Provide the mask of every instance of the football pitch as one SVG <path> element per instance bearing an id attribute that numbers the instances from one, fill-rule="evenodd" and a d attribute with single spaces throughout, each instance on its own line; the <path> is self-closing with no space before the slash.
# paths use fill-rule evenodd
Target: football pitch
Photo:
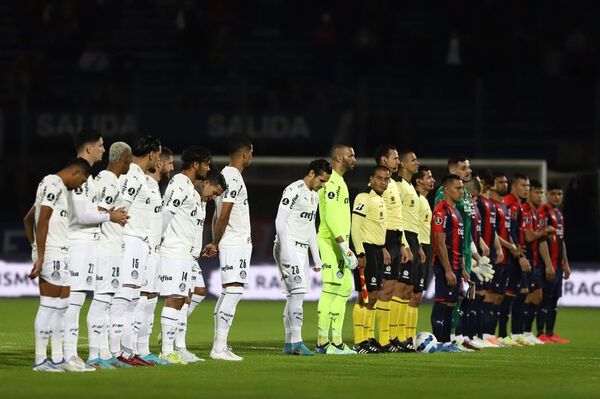
<path id="1" fill-rule="evenodd" d="M 169 366 L 95 371 L 91 373 L 36 373 L 31 370 L 34 350 L 33 323 L 39 299 L 0 299 L 0 380 L 4 398 L 85 398 L 108 397 L 177 398 L 192 397 L 215 398 L 411 398 L 587 398 L 600 397 L 600 351 L 599 347 L 600 309 L 560 308 L 557 325 L 560 335 L 572 340 L 571 344 L 562 345 L 556 344 L 532 347 L 487 349 L 476 353 L 399 354 L 296 357 L 282 355 L 283 337 L 282 316 L 283 302 L 262 302 L 240 301 L 229 340 L 236 353 L 246 359 L 241 362 L 208 361 L 185 366 Z M 207 359 L 213 332 L 212 312 L 215 301 L 204 301 L 188 321 L 188 349 Z M 316 302 L 305 303 L 304 340 L 312 350 L 316 337 Z M 423 306 L 420 311 L 418 331 L 431 331 L 429 322 L 430 306 Z M 86 329 L 83 324 L 88 306 L 82 310 L 82 335 L 79 342 L 79 355 L 85 360 L 87 356 Z M 345 323 L 347 344 L 351 344 L 351 304 L 349 304 Z M 153 351 L 158 351 L 156 337 L 161 325 L 157 317 L 151 342 Z"/>

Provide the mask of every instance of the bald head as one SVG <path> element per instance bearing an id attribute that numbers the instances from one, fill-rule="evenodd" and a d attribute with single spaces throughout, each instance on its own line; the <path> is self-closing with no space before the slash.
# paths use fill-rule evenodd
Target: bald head
<path id="1" fill-rule="evenodd" d="M 356 161 L 355 155 L 354 151 L 352 147 L 345 144 L 337 144 L 332 147 L 330 154 L 332 161 L 332 165 L 334 170 L 343 175 L 346 172 L 353 169 Z"/>

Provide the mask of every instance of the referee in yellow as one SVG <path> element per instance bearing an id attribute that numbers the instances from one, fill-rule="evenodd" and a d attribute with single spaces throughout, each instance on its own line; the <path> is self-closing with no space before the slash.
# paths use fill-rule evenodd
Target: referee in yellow
<path id="1" fill-rule="evenodd" d="M 343 177 L 345 173 L 353 169 L 356 162 L 355 154 L 352 147 L 342 144 L 333 145 L 331 152 L 332 166 L 333 171 L 329 180 L 319 192 L 319 209 L 320 223 L 317 237 L 317 241 L 322 262 L 322 276 L 323 286 L 318 305 L 318 338 L 315 352 L 322 354 L 356 354 L 356 352 L 343 343 L 342 332 L 347 300 L 352 292 L 353 283 L 351 270 L 355 269 L 358 263 L 354 254 L 349 248 L 351 215 L 348 189 Z M 331 342 L 328 338 L 331 329 Z"/>

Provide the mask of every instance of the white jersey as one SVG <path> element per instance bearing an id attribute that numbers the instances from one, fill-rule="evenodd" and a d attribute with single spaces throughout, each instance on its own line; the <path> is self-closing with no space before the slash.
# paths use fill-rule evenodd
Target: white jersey
<path id="1" fill-rule="evenodd" d="M 288 240 L 296 241 L 305 244 L 309 245 L 309 238 L 314 234 L 315 228 L 315 221 L 318 204 L 318 194 L 314 191 L 309 189 L 303 180 L 298 180 L 287 186 L 283 192 L 282 199 L 278 207 L 287 210 L 289 214 L 286 222 L 288 235 Z"/>
<path id="2" fill-rule="evenodd" d="M 159 252 L 162 233 L 162 199 L 158 182 L 152 176 L 147 176 L 147 183 L 150 189 L 150 204 L 153 206 L 154 212 L 151 217 L 151 229 L 149 237 L 150 252 L 149 256 L 156 256 Z"/>
<path id="3" fill-rule="evenodd" d="M 45 176 L 39 184 L 36 192 L 35 209 L 35 226 L 38 225 L 41 206 L 49 206 L 53 211 L 51 216 L 49 222 L 44 259 L 49 260 L 66 257 L 69 241 L 69 218 L 68 191 L 62 180 L 58 175 L 53 174 Z"/>
<path id="4" fill-rule="evenodd" d="M 206 216 L 206 203 L 202 200 L 197 217 L 198 223 L 196 230 L 194 239 L 194 243 L 191 252 L 191 256 L 193 260 L 198 259 L 200 255 L 203 248 L 203 244 L 204 224 Z"/>
<path id="5" fill-rule="evenodd" d="M 123 178 L 120 193 L 122 204 L 130 204 L 128 211 L 129 219 L 123 230 L 123 234 L 129 236 L 136 237 L 148 243 L 151 230 L 151 223 L 153 215 L 155 211 L 154 207 L 151 203 L 151 194 L 146 174 L 142 170 L 137 164 L 132 163 L 127 174 Z"/>
<path id="6" fill-rule="evenodd" d="M 68 194 L 69 207 L 71 211 L 69 215 L 69 241 L 71 244 L 80 243 L 84 243 L 96 240 L 99 238 L 100 230 L 100 224 L 81 224 L 77 222 L 73 202 L 82 202 L 87 212 L 94 213 L 98 213 L 97 199 L 93 177 L 89 176 L 86 182 L 85 182 L 78 188 L 70 191 Z"/>
<path id="7" fill-rule="evenodd" d="M 120 193 L 119 189 L 122 182 L 122 175 L 119 179 L 113 172 L 107 170 L 103 170 L 94 178 L 94 183 L 97 193 L 97 206 L 108 211 L 118 206 L 120 202 Z M 100 229 L 100 237 L 98 243 L 98 249 L 101 254 L 113 256 L 119 256 L 122 252 L 122 244 L 123 226 L 117 223 L 108 221 L 101 224 Z"/>
<path id="8" fill-rule="evenodd" d="M 165 257 L 175 259 L 188 259 L 193 247 L 197 229 L 200 224 L 200 219 L 201 197 L 188 177 L 182 173 L 180 173 L 172 177 L 166 189 L 164 198 L 164 204 L 165 210 L 170 212 L 174 215 L 165 232 L 164 240 L 161 246 L 161 257 Z"/>
<path id="9" fill-rule="evenodd" d="M 236 167 L 227 166 L 221 170 L 227 184 L 227 188 L 222 195 L 216 199 L 216 208 L 215 217 L 218 218 L 223 203 L 233 203 L 234 205 L 231 211 L 228 223 L 219 245 L 222 246 L 245 246 L 251 244 L 251 231 L 247 190 L 244 181 L 240 172 Z"/>

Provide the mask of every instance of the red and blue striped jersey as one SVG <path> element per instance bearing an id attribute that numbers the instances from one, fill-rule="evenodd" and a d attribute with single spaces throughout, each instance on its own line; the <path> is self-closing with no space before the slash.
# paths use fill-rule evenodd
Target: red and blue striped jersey
<path id="1" fill-rule="evenodd" d="M 478 252 L 481 252 L 480 244 L 481 230 L 481 215 L 477 206 L 476 199 L 471 196 L 471 201 L 473 206 L 474 214 L 473 218 L 472 233 L 473 241 L 476 245 Z"/>
<path id="2" fill-rule="evenodd" d="M 442 200 L 435 207 L 432 217 L 432 243 L 434 246 L 434 261 L 436 258 L 439 265 L 436 243 L 436 233 L 445 233 L 445 243 L 451 268 L 454 270 L 461 270 L 463 259 L 462 253 L 464 238 L 464 229 L 463 220 L 457 208 L 453 207 L 444 200 Z"/>
<path id="3" fill-rule="evenodd" d="M 496 231 L 499 236 L 504 240 L 509 241 L 510 234 L 510 230 L 511 222 L 508 207 L 502 202 L 500 202 L 492 198 L 489 199 L 494 206 L 496 211 Z M 506 248 L 502 247 L 503 254 L 504 256 L 501 265 L 506 265 L 507 263 L 509 253 Z"/>
<path id="4" fill-rule="evenodd" d="M 523 215 L 523 231 L 537 231 L 541 230 L 542 226 L 541 219 L 539 216 L 537 209 L 531 207 L 528 202 L 522 205 Z M 532 242 L 526 242 L 525 249 L 525 255 L 529 261 L 532 267 L 537 267 L 538 263 L 539 253 L 539 242 L 540 241 L 536 240 Z"/>
<path id="5" fill-rule="evenodd" d="M 504 203 L 508 208 L 510 216 L 511 221 L 510 234 L 513 239 L 513 242 L 522 248 L 524 247 L 525 243 L 524 233 L 523 228 L 523 217 L 521 200 L 513 194 L 509 194 L 504 197 Z"/>
<path id="6" fill-rule="evenodd" d="M 481 236 L 490 250 L 490 259 L 495 263 L 496 255 L 496 249 L 494 243 L 496 234 L 497 224 L 496 226 L 497 216 L 496 207 L 490 200 L 483 196 L 479 196 L 477 199 L 477 207 L 479 210 L 481 218 Z"/>
<path id="7" fill-rule="evenodd" d="M 539 209 L 539 213 L 540 217 L 543 221 L 543 225 L 553 226 L 556 230 L 556 233 L 551 236 L 547 239 L 552 264 L 554 269 L 561 267 L 564 257 L 563 245 L 565 237 L 565 232 L 564 219 L 562 213 L 558 208 L 554 208 L 547 204 L 543 204 Z"/>

